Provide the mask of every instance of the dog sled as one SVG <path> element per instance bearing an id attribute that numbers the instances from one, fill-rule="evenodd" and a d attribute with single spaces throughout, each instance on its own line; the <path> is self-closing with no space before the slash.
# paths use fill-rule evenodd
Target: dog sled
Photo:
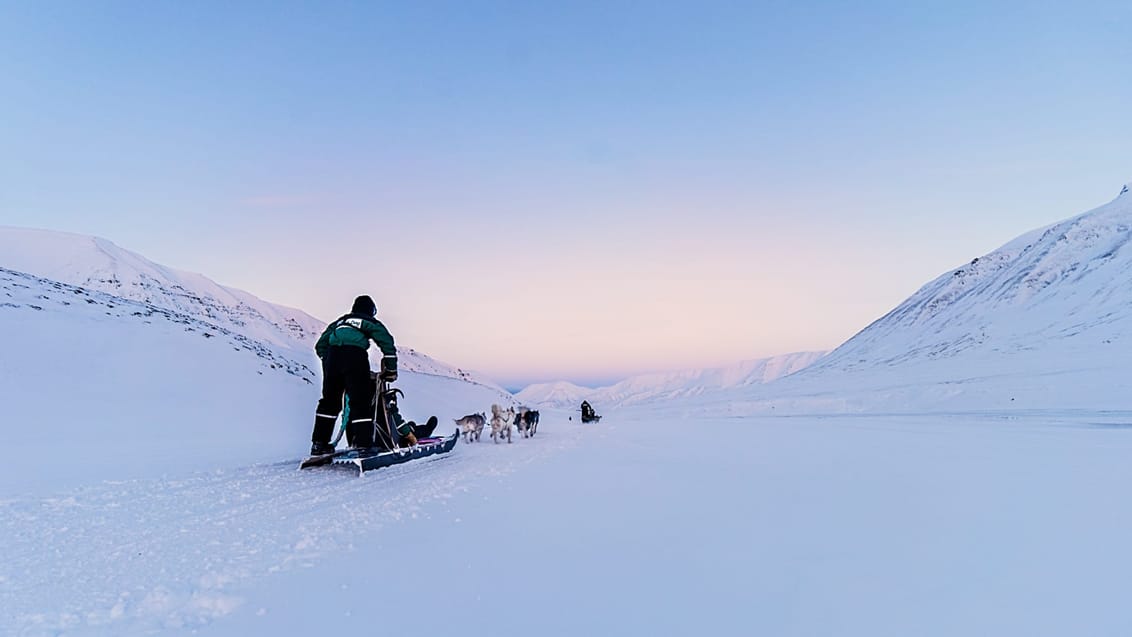
<path id="1" fill-rule="evenodd" d="M 587 401 L 583 401 L 581 405 L 581 419 L 582 423 L 598 422 L 602 417 L 596 413 L 591 405 Z"/>
<path id="2" fill-rule="evenodd" d="M 417 441 L 417 445 L 407 446 L 402 444 L 402 440 L 393 422 L 392 414 L 397 412 L 397 397 L 404 394 L 400 390 L 391 388 L 384 379 L 374 378 L 378 385 L 376 398 L 380 403 L 380 409 L 375 409 L 373 447 L 363 449 L 351 448 L 320 456 L 310 456 L 300 463 L 300 469 L 331 465 L 353 465 L 360 473 L 452 451 L 459 435 L 458 431 L 446 437 L 432 436 L 438 423 L 435 416 L 429 418 L 428 422 L 422 425 L 409 421 Z M 347 421 L 343 417 L 343 425 L 333 443 L 339 443 Z"/>

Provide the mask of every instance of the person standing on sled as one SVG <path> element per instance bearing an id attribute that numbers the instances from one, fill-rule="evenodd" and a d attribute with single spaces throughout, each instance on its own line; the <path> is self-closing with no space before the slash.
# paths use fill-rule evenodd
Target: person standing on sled
<path id="1" fill-rule="evenodd" d="M 370 297 L 364 295 L 356 298 L 350 312 L 329 324 L 316 343 L 315 350 L 322 362 L 323 378 L 322 395 L 317 405 L 312 440 L 311 456 L 334 453 L 334 448 L 330 441 L 342 404 L 343 391 L 348 398 L 350 407 L 347 432 L 355 448 L 368 448 L 374 445 L 375 385 L 369 366 L 368 349 L 371 339 L 382 350 L 381 379 L 387 383 L 395 381 L 397 377 L 397 355 L 393 337 L 382 323 L 376 319 L 376 305 Z M 399 433 L 409 445 L 417 444 L 411 425 L 402 421 L 399 414 L 392 412 L 391 417 Z"/>

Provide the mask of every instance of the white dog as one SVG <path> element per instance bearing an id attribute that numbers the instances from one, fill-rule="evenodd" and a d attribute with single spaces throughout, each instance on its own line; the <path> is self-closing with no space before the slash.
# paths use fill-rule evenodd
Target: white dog
<path id="1" fill-rule="evenodd" d="M 514 409 L 510 408 L 504 410 L 497 404 L 492 404 L 492 417 L 491 421 L 492 429 L 492 438 L 495 443 L 505 437 L 508 443 L 511 443 L 511 431 L 512 421 L 515 415 Z"/>

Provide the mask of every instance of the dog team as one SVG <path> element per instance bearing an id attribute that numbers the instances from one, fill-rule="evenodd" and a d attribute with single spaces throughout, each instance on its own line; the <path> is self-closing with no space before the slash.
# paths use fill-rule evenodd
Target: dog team
<path id="1" fill-rule="evenodd" d="M 497 443 L 505 439 L 510 444 L 512 436 L 511 431 L 513 425 L 524 438 L 533 437 L 537 429 L 539 418 L 539 412 L 522 406 L 517 409 L 513 407 L 509 407 L 505 410 L 497 404 L 493 404 L 491 408 L 492 416 L 490 420 L 492 440 Z M 463 436 L 465 442 L 478 442 L 488 420 L 483 412 L 464 416 L 454 421 Z"/>

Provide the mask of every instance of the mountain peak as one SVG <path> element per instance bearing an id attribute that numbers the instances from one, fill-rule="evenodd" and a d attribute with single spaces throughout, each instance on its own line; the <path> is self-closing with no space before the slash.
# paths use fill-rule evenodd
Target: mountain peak
<path id="1" fill-rule="evenodd" d="M 160 265 L 105 238 L 57 231 L 0 226 L 0 267 L 108 294 L 186 315 L 200 317 L 255 339 L 283 346 L 304 348 L 323 329 L 321 322 L 300 311 L 266 302 L 244 291 L 221 285 L 202 275 Z"/>
<path id="2" fill-rule="evenodd" d="M 955 357 L 975 351 L 1022 357 L 1040 349 L 1083 347 L 1085 342 L 1111 343 L 1123 334 L 1126 326 L 1132 324 L 1132 312 L 1126 303 L 1126 272 L 1132 269 L 1132 197 L 1129 183 L 1115 200 L 1089 211 L 1023 235 L 992 252 L 948 272 L 922 287 L 919 291 L 835 350 L 823 363 L 822 367 L 841 371 Z"/>

